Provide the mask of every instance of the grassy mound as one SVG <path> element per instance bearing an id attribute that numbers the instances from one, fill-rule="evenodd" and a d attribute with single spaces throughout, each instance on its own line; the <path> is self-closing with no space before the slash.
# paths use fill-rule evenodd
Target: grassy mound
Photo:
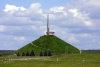
<path id="1" fill-rule="evenodd" d="M 34 41 L 33 41 L 25 46 L 17 50 L 17 53 L 18 51 L 21 55 L 24 51 L 24 53 L 29 52 L 29 53 L 33 50 L 36 56 L 37 54 L 37 57 L 40 53 L 41 52 L 51 52 L 53 56 L 54 55 L 57 55 L 66 54 L 64 53 L 69 54 L 79 53 L 80 51 L 78 49 L 71 45 L 62 40 L 57 37 L 53 35 L 46 36 L 45 34 L 45 36 L 41 36 L 41 37 Z"/>

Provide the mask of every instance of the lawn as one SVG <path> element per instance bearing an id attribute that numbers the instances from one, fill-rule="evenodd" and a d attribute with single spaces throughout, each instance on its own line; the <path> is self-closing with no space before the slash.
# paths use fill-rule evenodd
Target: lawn
<path id="1" fill-rule="evenodd" d="M 39 56 L 35 57 L 23 57 L 9 56 L 4 56 L 2 57 L 1 55 L 0 60 L 0 67 L 100 67 L 100 54 L 75 54 L 71 55 L 65 55 L 59 56 L 45 57 L 37 57 Z"/>

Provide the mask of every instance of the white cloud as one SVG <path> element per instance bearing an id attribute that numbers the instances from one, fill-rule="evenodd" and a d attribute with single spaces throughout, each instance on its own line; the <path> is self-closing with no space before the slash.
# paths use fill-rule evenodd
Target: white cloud
<path id="1" fill-rule="evenodd" d="M 4 32 L 6 30 L 6 26 L 2 25 L 0 25 L 0 32 Z"/>
<path id="2" fill-rule="evenodd" d="M 69 9 L 69 12 L 73 13 L 73 15 L 76 19 L 77 17 L 77 20 L 79 20 L 83 22 L 86 26 L 92 26 L 93 24 L 89 18 L 87 14 L 83 13 L 78 11 L 78 9 Z"/>
<path id="3" fill-rule="evenodd" d="M 85 0 L 88 4 L 98 7 L 100 7 L 100 0 Z"/>
<path id="4" fill-rule="evenodd" d="M 86 38 L 88 37 L 91 38 L 93 36 L 90 34 L 85 33 L 81 36 Z"/>
<path id="5" fill-rule="evenodd" d="M 54 13 L 59 12 L 63 12 L 64 11 L 64 7 L 62 6 L 58 6 L 60 7 L 54 7 L 49 10 L 53 11 Z"/>
<path id="6" fill-rule="evenodd" d="M 13 13 L 17 11 L 25 11 L 27 9 L 23 7 L 18 7 L 14 5 L 7 4 L 5 7 L 6 8 L 2 11 L 7 12 Z"/>
<path id="7" fill-rule="evenodd" d="M 59 6 L 57 7 L 53 7 L 49 9 L 47 13 L 49 12 L 50 14 L 50 18 L 54 20 L 55 20 L 63 18 L 68 15 L 67 11 L 66 11 L 64 6 Z"/>
<path id="8" fill-rule="evenodd" d="M 14 37 L 15 40 L 23 41 L 27 39 L 23 36 L 20 37 Z"/>
<path id="9" fill-rule="evenodd" d="M 41 7 L 41 4 L 39 3 L 34 3 L 32 4 L 31 4 L 29 8 L 28 8 L 26 13 L 28 13 L 30 15 L 34 15 L 34 14 L 37 15 L 42 15 L 43 11 Z M 40 18 L 40 17 L 39 16 L 39 18 Z M 32 13 L 33 13 L 33 14 L 32 14 Z"/>
<path id="10" fill-rule="evenodd" d="M 91 21 L 84 21 L 85 25 L 88 26 L 92 26 L 93 25 Z"/>
<path id="11" fill-rule="evenodd" d="M 30 9 L 33 8 L 35 8 L 33 10 L 41 7 L 41 4 L 39 3 L 34 3 L 30 5 Z"/>
<path id="12" fill-rule="evenodd" d="M 71 35 L 68 37 L 68 41 L 72 43 L 76 43 L 80 41 L 76 39 L 75 35 Z"/>
<path id="13" fill-rule="evenodd" d="M 79 14 L 78 10 L 76 9 L 69 9 L 69 12 L 72 12 L 74 17 L 78 16 Z"/>
<path id="14" fill-rule="evenodd" d="M 66 16 L 67 15 L 67 11 L 65 11 L 65 7 L 61 6 L 57 7 L 50 8 L 50 11 L 56 13 L 61 13 Z"/>

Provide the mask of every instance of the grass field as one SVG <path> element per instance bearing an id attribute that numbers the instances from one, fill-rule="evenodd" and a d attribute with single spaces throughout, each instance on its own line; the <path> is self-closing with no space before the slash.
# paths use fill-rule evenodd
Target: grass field
<path id="1" fill-rule="evenodd" d="M 0 59 L 0 67 L 100 67 L 100 54 L 72 54 L 74 55 L 59 56 L 45 57 L 37 57 L 39 56 L 35 57 L 23 57 L 9 56 L 1 56 Z"/>

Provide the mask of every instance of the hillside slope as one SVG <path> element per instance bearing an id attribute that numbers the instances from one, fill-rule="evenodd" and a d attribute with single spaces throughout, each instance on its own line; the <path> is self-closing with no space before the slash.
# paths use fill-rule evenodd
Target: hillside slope
<path id="1" fill-rule="evenodd" d="M 33 50 L 35 54 L 35 55 L 39 55 L 41 51 L 42 52 L 51 52 L 53 56 L 54 55 L 59 55 L 63 54 L 67 53 L 65 54 L 79 53 L 80 51 L 78 49 L 71 45 L 62 40 L 57 37 L 53 35 L 46 36 L 45 34 L 45 36 L 41 36 L 41 37 L 34 41 L 33 41 L 25 46 L 17 50 L 17 53 L 18 51 L 21 55 L 23 51 L 24 52 L 26 53 L 27 52 L 31 52 Z"/>

